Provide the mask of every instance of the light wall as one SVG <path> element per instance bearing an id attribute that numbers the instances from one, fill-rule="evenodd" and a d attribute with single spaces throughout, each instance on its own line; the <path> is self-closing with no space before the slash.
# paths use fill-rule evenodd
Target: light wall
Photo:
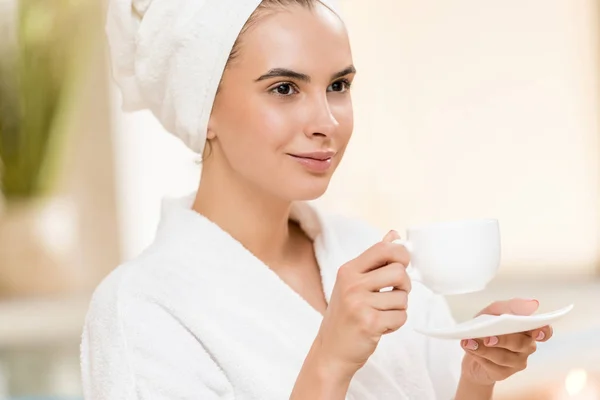
<path id="1" fill-rule="evenodd" d="M 503 273 L 592 273 L 599 263 L 600 226 L 599 59 L 598 3 L 593 0 L 547 0 L 484 2 L 474 0 L 436 1 L 380 0 L 376 3 L 362 0 L 343 0 L 343 10 L 350 32 L 358 74 L 354 94 L 357 128 L 347 156 L 322 203 L 325 207 L 365 218 L 383 229 L 403 230 L 409 225 L 438 220 L 483 217 L 498 218 L 502 229 Z M 191 154 L 161 130 L 147 113 L 123 116 L 115 107 L 115 144 L 124 253 L 126 258 L 133 256 L 151 241 L 158 217 L 159 199 L 165 194 L 179 194 L 195 188 L 199 174 Z"/>
<path id="2" fill-rule="evenodd" d="M 197 163 L 197 157 L 182 144 L 163 130 L 150 112 L 144 111 L 127 114 L 121 113 L 117 106 L 121 103 L 119 92 L 113 87 L 114 120 L 113 135 L 116 165 L 119 172 L 116 182 L 119 207 L 118 212 L 123 256 L 125 260 L 133 258 L 152 242 L 157 227 L 162 199 L 166 196 L 179 196 L 189 193 L 197 188 L 199 181 L 200 169 Z"/>
<path id="3" fill-rule="evenodd" d="M 449 219 L 492 217 L 500 220 L 503 245 L 503 273 L 592 273 L 600 262 L 600 213 L 599 46 L 598 2 L 594 0 L 547 0 L 484 2 L 474 0 L 438 1 L 378 0 L 377 4 L 360 0 L 345 0 L 343 9 L 350 31 L 358 73 L 354 95 L 357 124 L 350 151 L 323 203 L 369 219 L 384 229 L 403 229 L 412 224 Z"/>

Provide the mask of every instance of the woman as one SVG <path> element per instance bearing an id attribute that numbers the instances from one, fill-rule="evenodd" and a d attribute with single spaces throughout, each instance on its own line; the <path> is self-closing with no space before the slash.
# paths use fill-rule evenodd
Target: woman
<path id="1" fill-rule="evenodd" d="M 453 323 L 445 300 L 409 278 L 405 270 L 410 260 L 405 248 L 392 242 L 399 237 L 393 230 L 383 237 L 361 222 L 321 213 L 306 201 L 322 196 L 345 151 L 354 126 L 350 90 L 355 73 L 346 28 L 329 0 L 111 0 L 108 25 L 115 77 L 123 92 L 125 110 L 150 108 L 165 127 L 204 157 L 199 189 L 188 198 L 165 201 L 156 240 L 143 254 L 113 271 L 99 286 L 93 296 L 82 339 L 82 373 L 86 400 L 180 399 L 490 399 L 495 383 L 523 369 L 538 340 L 550 339 L 551 327 L 530 332 L 454 343 L 420 336 L 413 329 L 414 325 Z M 491 304 L 483 313 L 533 313 L 537 307 L 537 301 L 513 300 Z"/>

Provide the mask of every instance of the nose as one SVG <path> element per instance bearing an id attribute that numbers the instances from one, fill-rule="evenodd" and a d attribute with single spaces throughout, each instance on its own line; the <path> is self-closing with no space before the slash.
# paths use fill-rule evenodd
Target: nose
<path id="1" fill-rule="evenodd" d="M 305 132 L 306 136 L 311 137 L 315 136 L 330 137 L 334 134 L 339 125 L 339 124 L 332 111 L 326 96 L 319 96 L 319 98 L 313 100 L 313 105 L 308 122 L 306 125 Z"/>

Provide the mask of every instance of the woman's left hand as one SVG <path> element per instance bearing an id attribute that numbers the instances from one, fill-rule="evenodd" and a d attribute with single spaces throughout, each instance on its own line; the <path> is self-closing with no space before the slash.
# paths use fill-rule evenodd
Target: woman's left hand
<path id="1" fill-rule="evenodd" d="M 463 340 L 461 344 L 466 353 L 462 365 L 462 377 L 473 383 L 479 385 L 492 385 L 496 382 L 503 380 L 526 368 L 528 357 L 536 351 L 536 342 L 543 342 L 549 340 L 553 333 L 551 326 L 546 326 L 532 331 L 475 339 Z M 540 304 L 537 300 L 514 299 L 507 301 L 502 301 L 493 303 L 478 314 L 501 315 L 501 314 L 530 315 L 536 311 Z"/>

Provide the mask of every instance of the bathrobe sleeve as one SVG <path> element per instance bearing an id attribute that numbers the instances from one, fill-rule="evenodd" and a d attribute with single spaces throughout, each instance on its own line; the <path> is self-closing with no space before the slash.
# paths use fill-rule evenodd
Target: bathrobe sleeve
<path id="1" fill-rule="evenodd" d="M 86 319 L 81 342 L 81 364 L 83 391 L 85 400 L 178 400 L 197 399 L 210 400 L 233 399 L 233 390 L 225 375 L 196 338 L 169 312 L 168 308 L 129 289 L 135 285 L 134 279 L 127 285 L 127 267 L 116 270 L 101 283 L 94 293 Z"/>
<path id="2" fill-rule="evenodd" d="M 446 340 L 427 337 L 426 344 L 427 364 L 436 394 L 436 398 L 440 400 L 449 400 L 454 398 L 458 385 L 461 373 L 461 367 L 464 351 L 457 340 Z M 429 292 L 429 313 L 428 317 L 430 326 L 450 326 L 456 324 L 452 315 L 446 299 L 442 296 Z"/>

